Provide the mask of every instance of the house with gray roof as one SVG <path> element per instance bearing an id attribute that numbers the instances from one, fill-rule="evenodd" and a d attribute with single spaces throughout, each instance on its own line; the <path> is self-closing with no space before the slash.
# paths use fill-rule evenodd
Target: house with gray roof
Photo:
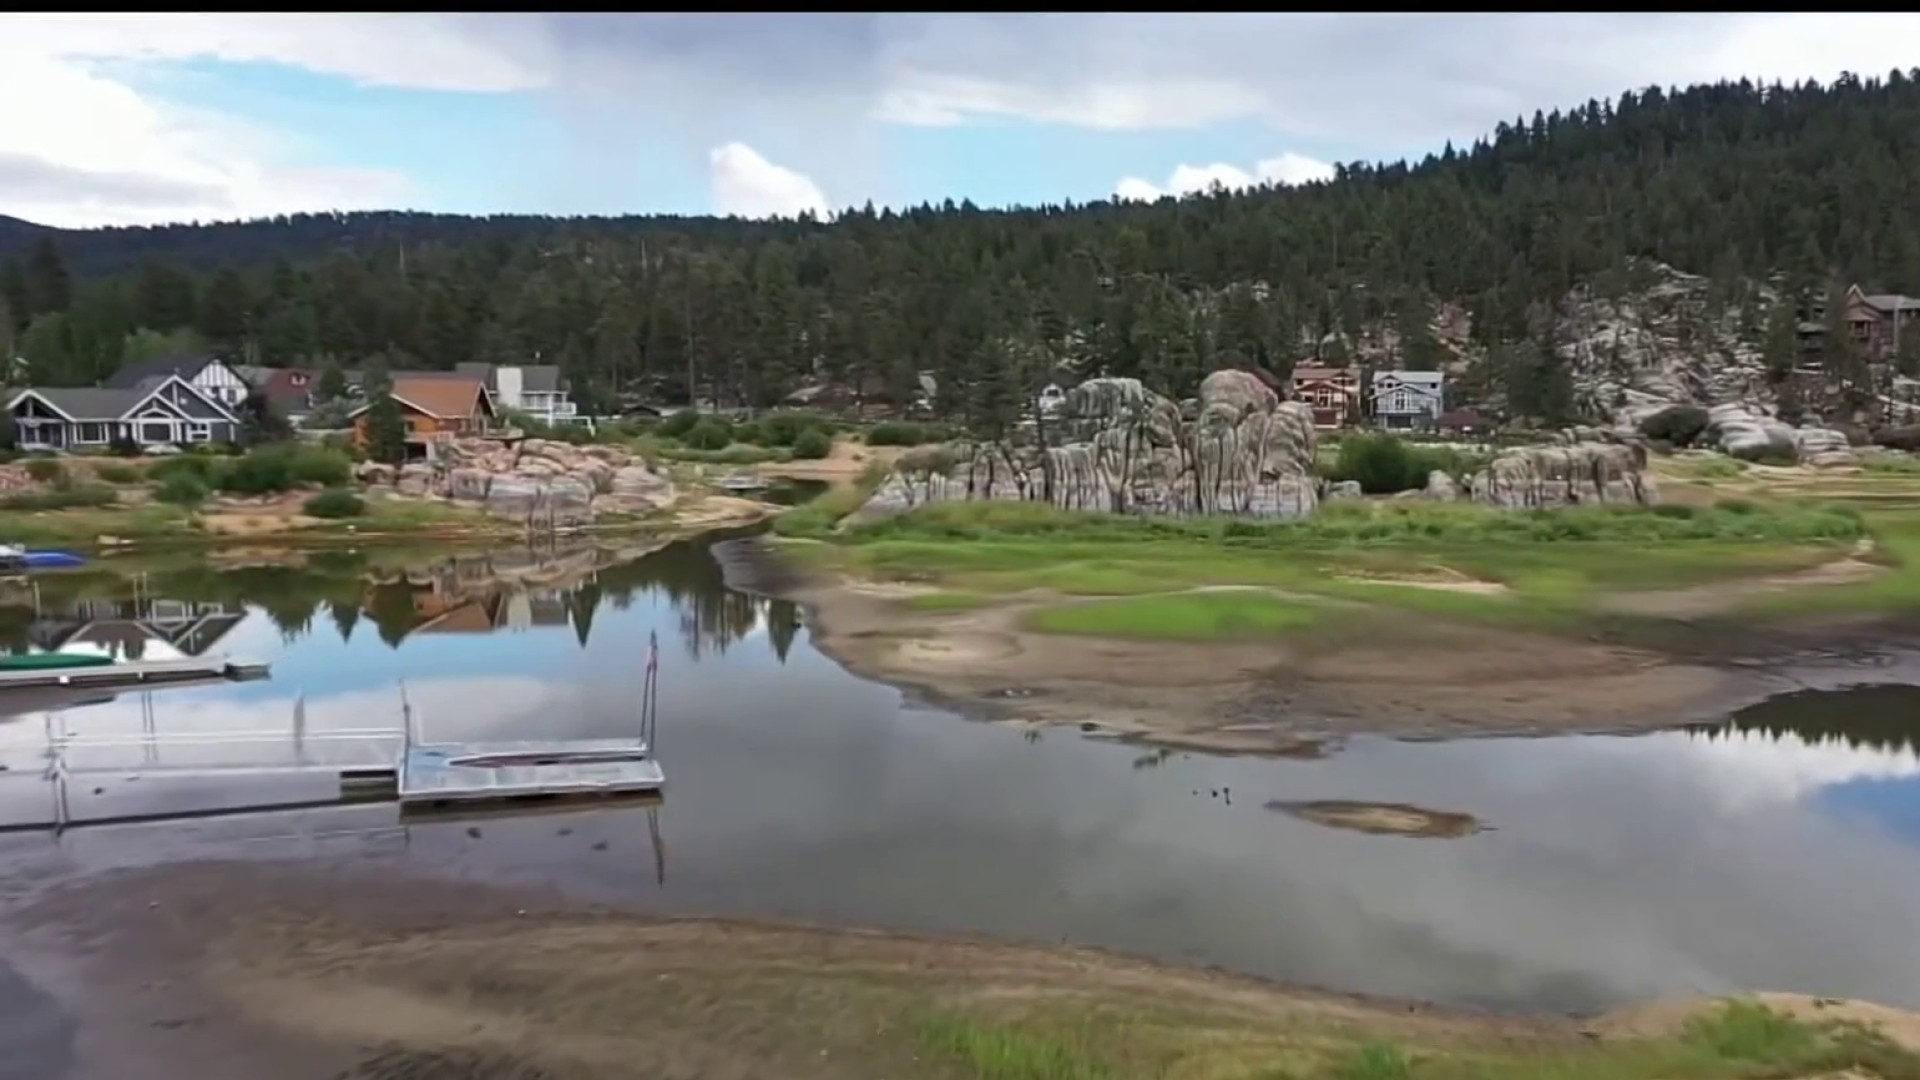
<path id="1" fill-rule="evenodd" d="M 238 407 L 250 390 L 249 382 L 237 367 L 207 352 L 158 357 L 124 366 L 107 378 L 103 385 L 110 389 L 130 390 L 170 375 L 176 375 L 200 392 L 206 398 L 230 409 Z"/>
<path id="2" fill-rule="evenodd" d="M 13 416 L 20 448 L 30 450 L 74 450 L 103 449 L 123 437 L 144 449 L 159 446 L 238 441 L 242 424 L 234 411 L 175 373 L 143 379 L 132 387 L 27 388 L 3 392 L 6 411 Z"/>

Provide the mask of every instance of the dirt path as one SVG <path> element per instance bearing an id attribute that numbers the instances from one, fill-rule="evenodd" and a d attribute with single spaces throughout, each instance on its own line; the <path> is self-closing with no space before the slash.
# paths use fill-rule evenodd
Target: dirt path
<path id="1" fill-rule="evenodd" d="M 809 461 L 792 461 L 766 464 L 759 467 L 760 474 L 768 477 L 801 480 L 820 480 L 836 485 L 851 483 L 876 462 L 889 466 L 910 448 L 900 447 L 873 447 L 848 439 L 836 439 L 827 458 Z"/>
<path id="2" fill-rule="evenodd" d="M 1857 584 L 1873 580 L 1888 572 L 1888 567 L 1867 561 L 1875 549 L 1871 538 L 1862 538 L 1845 557 L 1797 571 L 1670 590 L 1626 592 L 1609 594 L 1599 599 L 1600 610 L 1618 614 L 1671 619 L 1694 619 L 1734 612 L 1758 597 L 1787 590 Z"/>

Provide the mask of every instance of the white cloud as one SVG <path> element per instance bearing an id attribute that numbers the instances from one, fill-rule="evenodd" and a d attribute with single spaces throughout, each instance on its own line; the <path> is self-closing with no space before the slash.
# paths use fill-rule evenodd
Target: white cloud
<path id="1" fill-rule="evenodd" d="M 1257 162 L 1251 171 L 1224 162 L 1198 166 L 1182 164 L 1175 169 L 1165 184 L 1161 186 L 1139 178 L 1124 178 L 1116 184 L 1114 194 L 1120 200 L 1152 201 L 1169 194 L 1182 195 L 1210 190 L 1216 183 L 1230 190 L 1247 189 L 1265 183 L 1293 185 L 1331 179 L 1335 171 L 1332 165 L 1301 154 L 1288 152 Z"/>
<path id="2" fill-rule="evenodd" d="M 184 108 L 136 90 L 108 60 L 131 58 L 275 59 L 372 81 L 398 48 L 363 47 L 356 59 L 341 26 L 329 29 L 309 17 L 11 17 L 0 45 L 0 99 L 33 106 L 0 110 L 0 212 L 56 226 L 79 226 L 241 218 L 304 210 L 355 209 L 397 205 L 410 193 L 406 178 L 382 170 L 288 164 L 291 140 L 206 111 Z M 422 35 L 426 56 L 438 56 L 431 33 Z"/>
<path id="3" fill-rule="evenodd" d="M 824 217 L 828 211 L 826 198 L 820 187 L 810 178 L 798 172 L 773 163 L 744 143 L 732 142 L 712 149 L 709 156 L 712 212 L 718 215 L 749 218 L 794 217 L 807 210 Z"/>

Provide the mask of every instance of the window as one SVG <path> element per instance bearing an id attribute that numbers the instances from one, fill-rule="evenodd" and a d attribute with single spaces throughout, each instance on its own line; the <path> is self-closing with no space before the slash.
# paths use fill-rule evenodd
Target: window
<path id="1" fill-rule="evenodd" d="M 204 422 L 195 422 L 188 425 L 187 430 L 187 441 L 197 443 L 208 442 L 211 438 L 211 428 L 209 424 Z"/>
<path id="2" fill-rule="evenodd" d="M 141 441 L 148 444 L 167 443 L 175 440 L 174 425 L 169 422 L 150 421 L 142 421 L 138 426 Z"/>
<path id="3" fill-rule="evenodd" d="M 96 422 L 87 422 L 79 425 L 76 437 L 76 443 L 103 443 L 108 441 L 108 424 Z"/>

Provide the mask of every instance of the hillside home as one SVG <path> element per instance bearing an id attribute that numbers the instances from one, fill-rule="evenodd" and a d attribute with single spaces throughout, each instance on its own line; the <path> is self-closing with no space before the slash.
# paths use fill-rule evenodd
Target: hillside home
<path id="1" fill-rule="evenodd" d="M 65 450 L 104 449 L 120 438 L 128 440 L 143 449 L 214 442 L 233 442 L 239 440 L 241 423 L 230 407 L 214 400 L 176 374 L 152 378 L 130 388 L 29 388 L 7 392 L 5 408 L 13 416 L 22 450 Z"/>
<path id="2" fill-rule="evenodd" d="M 249 384 L 232 365 L 210 354 L 188 354 L 157 358 L 126 366 L 113 373 L 103 384 L 107 389 L 132 390 L 168 376 L 177 376 L 209 399 L 231 410 L 238 407 L 250 390 Z"/>
<path id="3" fill-rule="evenodd" d="M 1291 399 L 1306 403 L 1312 411 L 1316 427 L 1327 429 L 1337 428 L 1349 423 L 1359 410 L 1360 387 L 1357 374 L 1350 369 L 1312 364 L 1295 365 L 1291 375 Z"/>
<path id="4" fill-rule="evenodd" d="M 1372 374 L 1372 420 L 1379 427 L 1396 430 L 1425 429 L 1434 427 L 1443 410 L 1443 373 L 1435 371 L 1377 371 Z"/>
<path id="5" fill-rule="evenodd" d="M 1873 363 L 1889 362 L 1895 358 L 1903 341 L 1912 346 L 1911 335 L 1920 331 L 1920 299 L 1894 294 L 1867 294 L 1857 285 L 1851 285 L 1843 296 L 1843 319 L 1854 342 L 1866 360 Z M 1824 350 L 1826 333 L 1824 303 L 1807 312 L 1798 328 L 1802 352 L 1810 371 L 1818 370 L 1817 355 Z"/>
<path id="6" fill-rule="evenodd" d="M 496 428 L 497 413 L 492 395 L 483 382 L 476 378 L 445 375 L 396 377 L 392 381 L 391 397 L 399 404 L 406 431 L 405 439 L 409 457 L 425 457 L 430 445 L 438 438 L 487 434 Z M 351 411 L 355 442 L 364 448 L 371 438 L 367 415 L 372 403 L 364 402 Z"/>

